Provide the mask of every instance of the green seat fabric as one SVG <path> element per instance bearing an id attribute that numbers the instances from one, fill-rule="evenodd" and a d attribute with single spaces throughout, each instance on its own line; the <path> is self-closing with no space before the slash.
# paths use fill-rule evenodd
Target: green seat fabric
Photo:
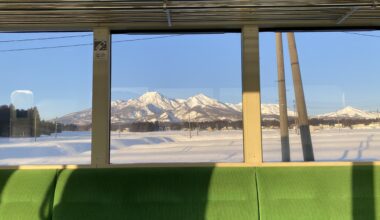
<path id="1" fill-rule="evenodd" d="M 311 220 L 369 220 L 380 219 L 380 179 L 379 168 L 370 166 L 358 166 L 354 167 L 268 167 L 258 168 L 256 173 L 257 177 L 259 204 L 260 219 L 265 220 L 296 220 L 300 219 Z"/>
<path id="2" fill-rule="evenodd" d="M 92 169 L 64 170 L 59 174 L 55 194 L 53 220 L 119 220 L 123 219 L 130 220 L 232 220 L 258 220 L 258 209 L 255 176 L 255 168 L 129 168 L 120 169 Z"/>
<path id="3" fill-rule="evenodd" d="M 52 209 L 56 175 L 56 170 L 0 170 L 0 220 L 47 220 L 52 218 Z"/>

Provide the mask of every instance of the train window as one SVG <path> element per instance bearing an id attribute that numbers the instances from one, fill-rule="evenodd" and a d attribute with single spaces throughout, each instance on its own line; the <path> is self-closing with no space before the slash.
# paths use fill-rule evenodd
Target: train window
<path id="1" fill-rule="evenodd" d="M 111 149 L 111 163 L 153 163 L 208 162 L 243 162 L 242 108 L 241 61 L 241 44 L 240 33 L 218 34 L 127 35 L 123 34 L 113 35 L 112 58 Z"/>
<path id="2" fill-rule="evenodd" d="M 378 60 L 380 47 L 379 41 L 380 31 L 345 32 L 313 32 L 289 33 L 260 33 L 261 83 L 262 104 L 263 158 L 265 162 L 294 161 L 373 161 L 380 160 L 380 116 L 379 111 L 380 103 L 378 97 L 380 90 L 378 85 L 380 64 Z"/>
<path id="3" fill-rule="evenodd" d="M 89 164 L 91 156 L 91 114 L 92 92 L 92 33 L 1 33 L 0 38 L 1 79 L 0 84 L 0 165 L 53 164 Z"/>

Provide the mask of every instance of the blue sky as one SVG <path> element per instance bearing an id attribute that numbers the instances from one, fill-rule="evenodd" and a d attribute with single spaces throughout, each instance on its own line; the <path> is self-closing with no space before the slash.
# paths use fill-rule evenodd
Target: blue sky
<path id="1" fill-rule="evenodd" d="M 380 43 L 380 31 L 372 32 L 360 32 L 364 34 L 374 35 L 379 37 L 371 37 L 341 32 L 296 33 L 296 40 L 306 100 L 308 107 L 309 114 L 313 115 L 331 111 L 335 111 L 345 106 L 351 106 L 365 110 L 376 111 L 380 106 L 380 88 L 379 84 L 380 80 L 380 64 L 379 59 Z M 263 103 L 274 103 L 278 102 L 277 85 L 277 79 L 275 37 L 275 33 L 260 33 L 260 58 L 262 97 Z M 284 52 L 288 102 L 288 106 L 292 108 L 294 97 L 291 74 L 292 75 L 288 53 L 287 41 L 286 34 L 283 34 Z"/>
<path id="2" fill-rule="evenodd" d="M 147 91 L 158 91 L 171 98 L 186 98 L 200 92 L 225 102 L 236 103 L 241 102 L 241 61 L 240 34 L 219 34 L 217 35 L 183 35 L 151 40 L 114 43 L 112 50 L 112 99 L 135 98 Z M 91 107 L 92 71 L 92 46 L 88 46 L 28 51 L 2 52 L 1 50 L 77 44 L 91 44 L 92 38 L 91 33 L 46 33 L 20 34 L 2 33 L 0 37 L 1 78 L 0 83 L 0 104 L 10 104 L 11 94 L 16 90 L 24 90 L 16 99 L 31 102 L 39 107 L 42 118 L 49 119 Z M 380 46 L 380 38 L 362 36 L 338 32 L 340 33 L 297 33 L 296 37 L 306 98 L 310 114 L 333 111 L 347 105 L 369 110 L 375 110 L 380 107 L 379 88 L 380 65 L 378 61 Z M 276 83 L 277 74 L 274 33 L 260 33 L 260 59 L 262 94 L 262 103 L 274 103 L 278 101 Z M 288 100 L 290 108 L 294 99 L 286 40 L 284 35 L 284 48 L 286 71 Z M 38 41 L 5 43 L 4 40 L 46 37 L 68 36 L 79 35 L 83 37 Z M 113 41 L 153 37 L 150 35 L 113 35 Z M 365 32 L 379 36 L 380 32 Z M 31 98 L 25 90 L 34 92 Z"/>
<path id="3" fill-rule="evenodd" d="M 223 34 L 211 35 L 187 35 L 175 36 L 162 39 L 115 44 L 112 49 L 112 55 L 113 59 L 112 68 L 113 75 L 112 79 L 113 95 L 113 99 L 135 98 L 147 91 L 157 91 L 171 98 L 186 98 L 201 93 L 226 102 L 237 103 L 241 102 L 241 61 L 240 34 Z M 112 40 L 117 41 L 132 38 L 136 38 L 153 37 L 151 36 L 138 36 L 114 35 Z"/>
<path id="4" fill-rule="evenodd" d="M 1 67 L 0 72 L 0 104 L 10 104 L 11 94 L 16 90 L 28 90 L 33 92 L 33 103 L 38 106 L 42 118 L 47 119 L 58 117 L 64 114 L 91 106 L 92 72 L 92 46 L 85 46 L 83 47 L 64 48 L 56 49 L 27 51 L 7 52 L 0 52 Z M 86 37 L 24 42 L 0 43 L 0 50 L 23 48 L 29 48 L 69 44 L 88 43 L 92 43 L 92 35 Z M 81 35 L 90 33 L 44 33 L 20 34 L 2 33 L 0 36 L 0 42 L 6 40 L 46 37 Z"/>

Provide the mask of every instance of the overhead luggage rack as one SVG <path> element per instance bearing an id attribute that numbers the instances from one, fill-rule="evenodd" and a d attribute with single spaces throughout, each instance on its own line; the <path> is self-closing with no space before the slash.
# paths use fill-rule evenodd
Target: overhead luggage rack
<path id="1" fill-rule="evenodd" d="M 96 26 L 110 26 L 114 29 L 154 29 L 207 28 L 211 27 L 218 28 L 239 28 L 243 25 L 252 24 L 265 28 L 310 27 L 332 27 L 340 26 L 344 27 L 351 26 L 355 27 L 362 26 L 378 26 L 380 22 L 380 9 L 376 0 L 344 1 L 329 1 L 325 0 L 315 1 L 304 1 L 298 0 L 288 1 L 280 0 L 260 1 L 256 0 L 236 1 L 184 1 L 174 0 L 152 1 L 126 1 L 114 0 L 92 1 L 85 0 L 49 1 L 14 0 L 0 3 L 0 28 L 15 28 L 26 27 L 32 29 L 39 27 L 63 30 L 67 27 L 82 29 L 90 29 Z"/>

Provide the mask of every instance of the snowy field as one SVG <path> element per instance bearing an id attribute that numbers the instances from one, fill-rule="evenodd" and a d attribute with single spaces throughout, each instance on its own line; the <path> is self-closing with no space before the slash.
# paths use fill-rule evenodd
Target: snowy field
<path id="1" fill-rule="evenodd" d="M 173 162 L 243 162 L 242 131 L 202 131 L 197 134 L 194 130 L 190 140 L 188 131 L 169 131 L 167 132 L 129 133 L 113 133 L 111 143 L 111 163 L 150 163 Z M 0 165 L 48 164 L 89 164 L 91 156 L 91 136 L 90 132 L 65 132 L 61 134 L 38 138 L 36 143 L 33 138 L 0 138 Z M 313 131 L 312 136 L 316 161 L 369 161 L 380 160 L 380 129 L 359 129 L 355 130 L 345 129 L 332 129 L 328 130 Z M 264 161 L 280 161 L 281 159 L 279 131 L 274 129 L 263 129 L 263 138 Z M 302 161 L 302 154 L 300 136 L 291 130 L 290 138 L 291 150 L 291 160 L 296 161 Z"/>
<path id="2" fill-rule="evenodd" d="M 314 131 L 311 133 L 315 159 L 317 161 L 380 161 L 380 129 L 340 129 L 336 128 L 334 129 L 329 129 Z M 263 130 L 263 137 L 264 161 L 269 162 L 274 162 L 281 161 L 281 155 L 280 151 L 281 147 L 279 130 L 271 130 Z M 291 161 L 303 161 L 302 150 L 300 136 L 293 131 L 290 131 Z"/>

